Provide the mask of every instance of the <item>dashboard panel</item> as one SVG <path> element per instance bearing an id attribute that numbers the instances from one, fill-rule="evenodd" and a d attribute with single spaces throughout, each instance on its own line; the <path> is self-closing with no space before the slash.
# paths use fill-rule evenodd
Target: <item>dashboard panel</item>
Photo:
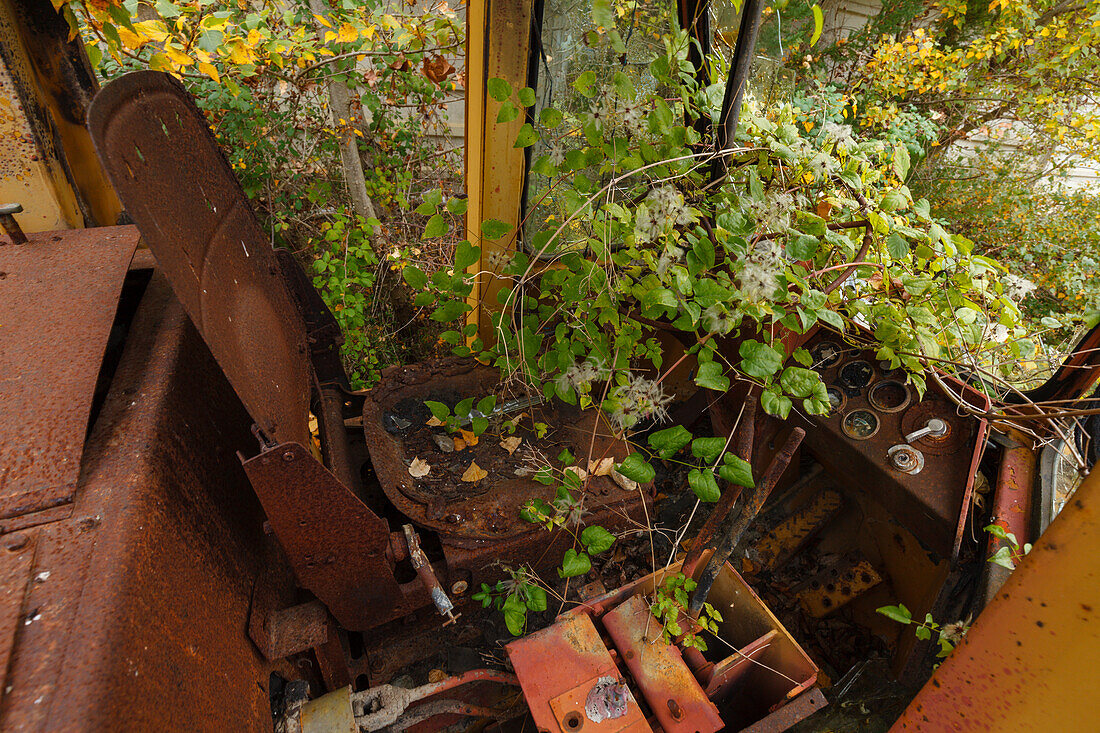
<path id="1" fill-rule="evenodd" d="M 905 373 L 875 359 L 874 352 L 851 346 L 824 333 L 805 344 L 813 359 L 812 368 L 820 374 L 827 387 L 831 410 L 827 416 L 809 416 L 804 445 L 841 485 L 861 490 L 884 505 L 893 516 L 938 555 L 952 558 L 957 554 L 970 501 L 970 494 L 987 426 L 985 419 L 960 414 L 941 387 L 930 379 L 923 399 L 905 381 Z M 988 405 L 985 397 L 946 375 L 943 379 L 977 405 Z"/>

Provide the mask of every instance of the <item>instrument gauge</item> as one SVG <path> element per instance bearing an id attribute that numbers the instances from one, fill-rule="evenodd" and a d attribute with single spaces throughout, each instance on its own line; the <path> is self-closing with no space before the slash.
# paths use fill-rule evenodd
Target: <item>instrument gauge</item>
<path id="1" fill-rule="evenodd" d="M 898 412 L 906 408 L 911 403 L 911 394 L 906 385 L 896 380 L 884 380 L 872 385 L 867 398 L 874 409 L 884 413 L 891 413 Z"/>
<path id="2" fill-rule="evenodd" d="M 820 370 L 834 366 L 841 360 L 842 350 L 838 344 L 832 341 L 822 341 L 810 348 L 810 352 L 812 359 L 811 369 Z"/>
<path id="3" fill-rule="evenodd" d="M 844 416 L 841 427 L 845 435 L 855 440 L 867 440 L 878 432 L 880 425 L 879 417 L 873 412 L 865 409 L 856 409 Z"/>
<path id="4" fill-rule="evenodd" d="M 865 360 L 854 360 L 843 365 L 838 374 L 841 384 L 848 389 L 858 391 L 866 387 L 873 381 L 875 373 L 874 368 L 871 363 Z"/>

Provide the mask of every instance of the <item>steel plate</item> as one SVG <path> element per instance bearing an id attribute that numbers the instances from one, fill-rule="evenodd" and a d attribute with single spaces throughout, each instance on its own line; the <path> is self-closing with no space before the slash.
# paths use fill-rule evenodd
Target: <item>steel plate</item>
<path id="1" fill-rule="evenodd" d="M 89 108 L 88 124 L 98 154 L 127 211 L 140 230 L 174 290 L 251 416 L 272 441 L 306 443 L 309 379 L 304 329 L 284 284 L 270 243 L 200 112 L 180 84 L 165 73 L 145 71 L 128 74 L 103 88 Z"/>
<path id="2" fill-rule="evenodd" d="M 139 238 L 135 227 L 113 227 L 30 234 L 28 244 L 0 246 L 0 518 L 9 518 L 62 505 L 71 500 L 78 477 L 94 390 L 127 269 Z"/>

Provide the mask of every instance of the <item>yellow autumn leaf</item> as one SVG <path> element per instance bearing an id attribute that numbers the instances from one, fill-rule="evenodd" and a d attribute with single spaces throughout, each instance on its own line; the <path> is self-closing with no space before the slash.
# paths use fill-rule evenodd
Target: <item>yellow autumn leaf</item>
<path id="1" fill-rule="evenodd" d="M 478 444 L 478 436 L 474 433 L 465 429 L 460 428 L 459 431 L 466 444 L 471 447 Z"/>
<path id="2" fill-rule="evenodd" d="M 522 442 L 522 438 L 517 436 L 513 436 L 504 439 L 500 442 L 500 446 L 504 448 L 509 454 L 513 454 Z"/>
<path id="3" fill-rule="evenodd" d="M 314 17 L 317 21 L 326 27 L 332 28 L 332 24 L 323 16 L 319 14 L 315 14 Z"/>
<path id="4" fill-rule="evenodd" d="M 461 478 L 462 481 L 467 482 L 477 482 L 487 477 L 488 473 L 477 465 L 476 462 L 471 462 L 470 466 L 464 473 Z"/>
<path id="5" fill-rule="evenodd" d="M 337 39 L 339 42 L 346 43 L 356 40 L 359 36 L 358 30 L 348 23 L 343 23 L 339 29 Z"/>
<path id="6" fill-rule="evenodd" d="M 464 450 L 467 446 L 465 441 L 461 437 L 453 438 L 454 448 L 456 452 Z"/>
<path id="7" fill-rule="evenodd" d="M 165 46 L 165 53 L 172 63 L 177 65 L 180 67 L 185 67 L 194 63 L 194 60 L 189 56 L 169 46 Z"/>
<path id="8" fill-rule="evenodd" d="M 198 70 L 208 76 L 217 83 L 220 83 L 220 76 L 216 67 L 212 64 L 200 61 L 197 65 Z"/>

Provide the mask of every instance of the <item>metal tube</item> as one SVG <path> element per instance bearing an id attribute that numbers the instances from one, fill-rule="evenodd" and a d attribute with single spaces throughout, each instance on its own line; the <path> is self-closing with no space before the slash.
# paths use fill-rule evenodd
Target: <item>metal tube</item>
<path id="1" fill-rule="evenodd" d="M 744 532 L 756 517 L 764 503 L 788 466 L 806 433 L 802 428 L 794 428 L 781 449 L 773 458 L 761 479 L 746 497 L 742 510 L 735 520 L 726 524 L 719 535 L 714 551 L 697 582 L 697 586 L 692 596 L 689 611 L 693 617 L 698 616 L 721 567 L 725 564 Z"/>
<path id="2" fill-rule="evenodd" d="M 717 151 L 725 150 L 734 142 L 745 87 L 749 78 L 764 4 L 762 0 L 745 0 L 742 9 L 738 37 L 724 94 L 717 132 L 716 147 Z M 714 161 L 711 174 L 711 182 L 716 181 L 725 175 L 727 169 L 726 156 L 720 155 Z"/>

